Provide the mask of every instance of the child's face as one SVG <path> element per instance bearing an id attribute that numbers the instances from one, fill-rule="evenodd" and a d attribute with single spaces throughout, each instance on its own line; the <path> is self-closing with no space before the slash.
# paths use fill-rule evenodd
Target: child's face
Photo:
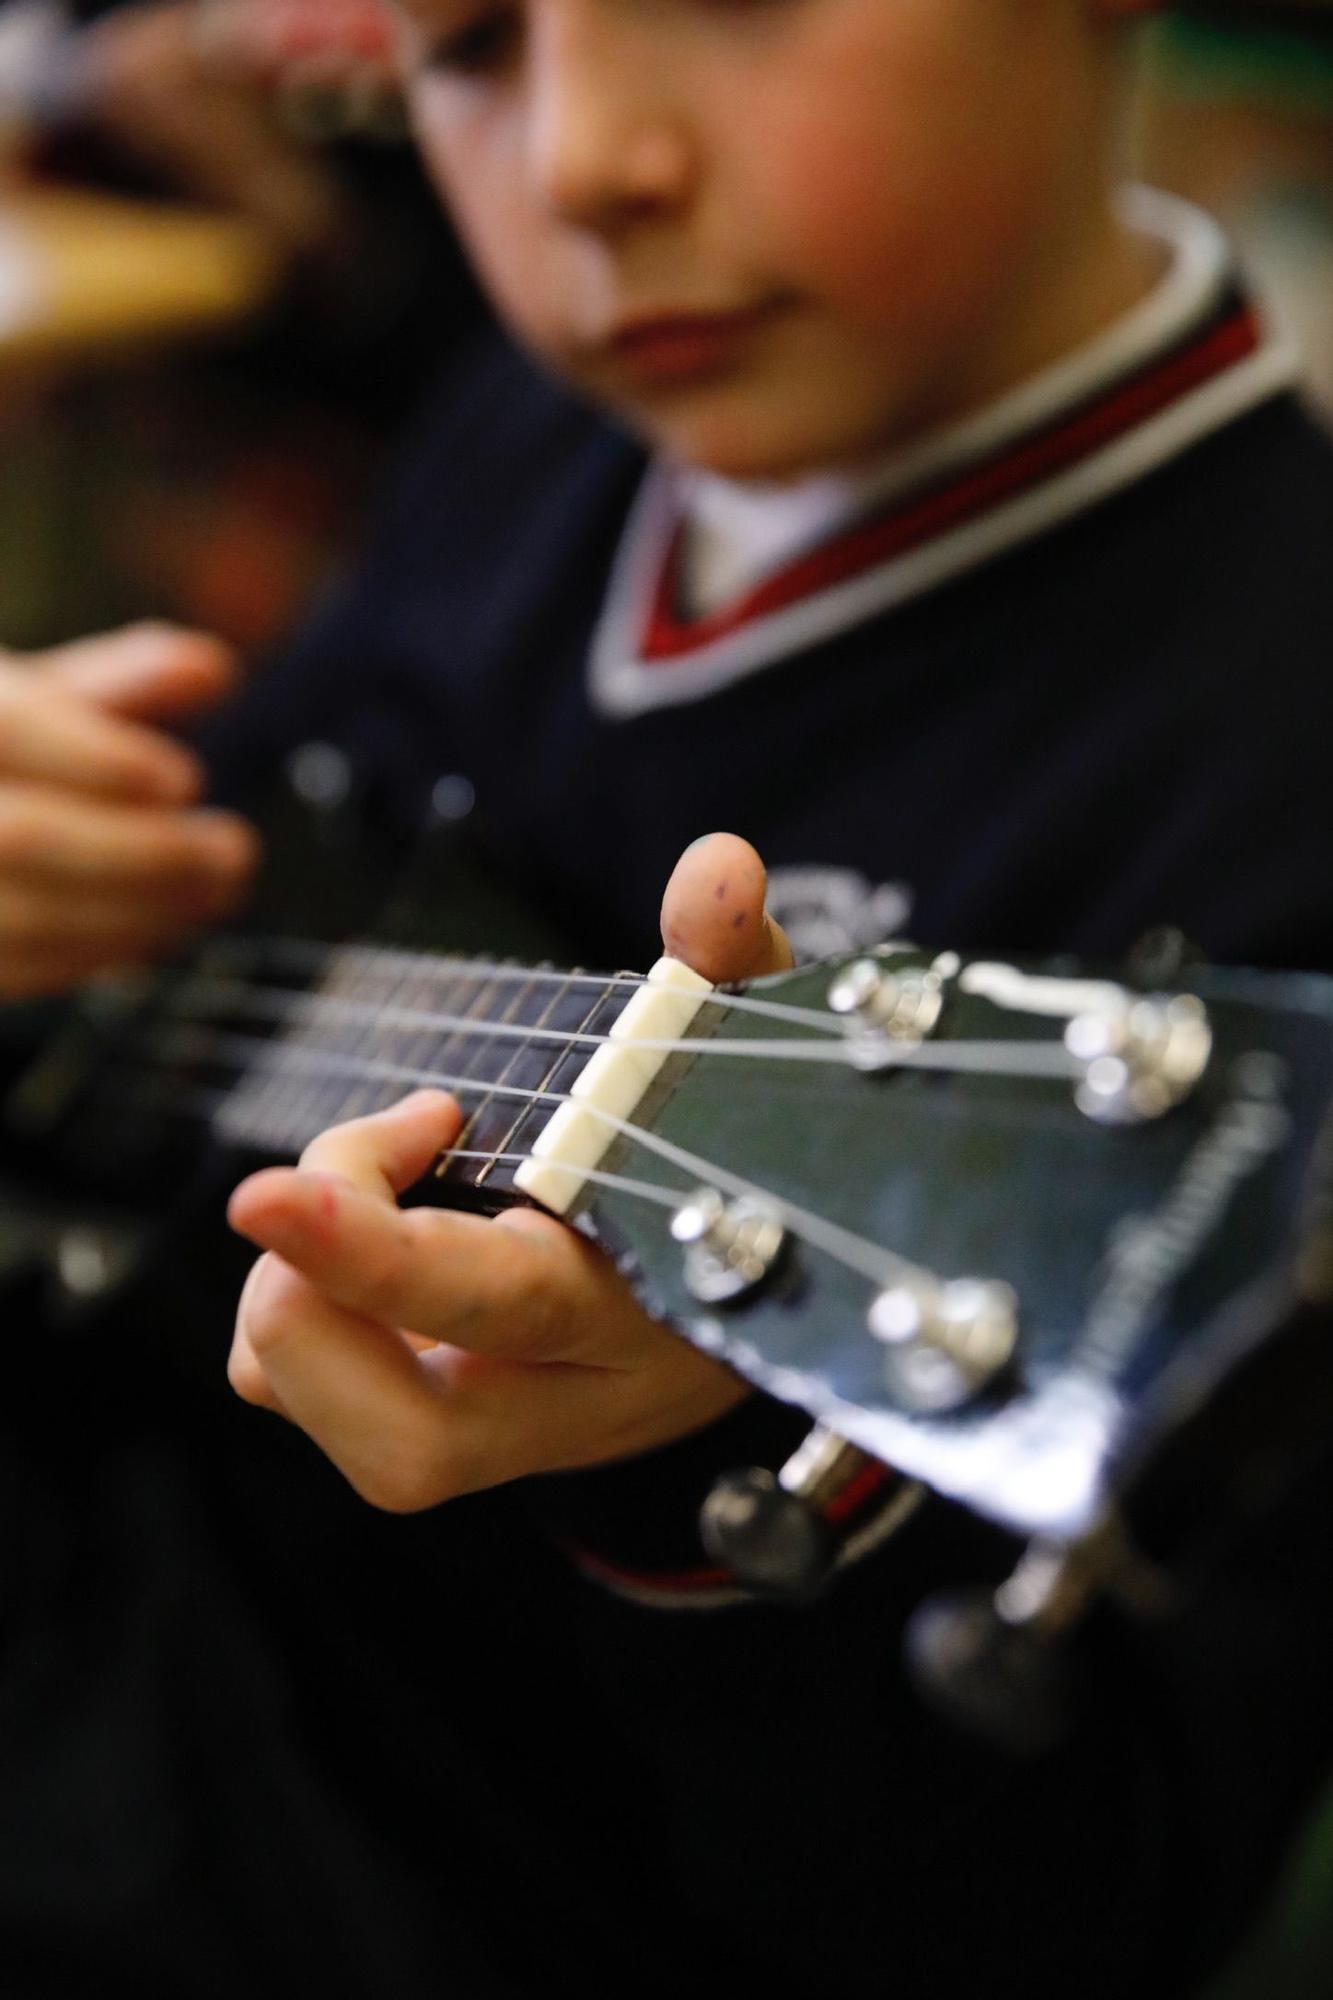
<path id="1" fill-rule="evenodd" d="M 521 338 L 554 369 L 669 455 L 736 477 L 779 477 L 876 453 L 928 423 L 999 390 L 1043 359 L 1086 260 L 1101 197 L 1109 91 L 1104 35 L 1091 18 L 1118 0 L 404 0 L 415 121 L 423 150 L 498 309 Z"/>

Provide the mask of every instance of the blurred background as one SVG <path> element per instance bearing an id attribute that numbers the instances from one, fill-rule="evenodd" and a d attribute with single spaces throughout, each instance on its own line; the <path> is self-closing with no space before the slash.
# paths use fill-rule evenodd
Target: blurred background
<path id="1" fill-rule="evenodd" d="M 0 644 L 31 646 L 146 613 L 197 622 L 257 650 L 276 640 L 352 539 L 376 472 L 433 369 L 479 310 L 446 225 L 435 212 L 412 159 L 390 73 L 386 24 L 377 0 L 8 0 L 0 17 Z M 1313 391 L 1333 414 L 1333 11 L 1307 4 L 1178 7 L 1153 25 L 1135 147 L 1139 176 L 1197 199 L 1220 216 L 1306 352 Z"/>
<path id="2" fill-rule="evenodd" d="M 415 167 L 387 64 L 387 26 L 376 0 L 7 0 L 0 17 L 0 645 L 31 646 L 148 612 L 201 624 L 253 650 L 277 637 L 344 549 L 379 463 L 436 363 L 469 323 L 477 304 L 452 240 Z"/>

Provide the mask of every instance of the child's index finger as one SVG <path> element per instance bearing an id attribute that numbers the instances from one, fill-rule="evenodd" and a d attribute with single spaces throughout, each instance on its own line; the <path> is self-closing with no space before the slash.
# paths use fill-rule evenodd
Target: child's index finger
<path id="1" fill-rule="evenodd" d="M 414 1270 L 409 1215 L 375 1193 L 363 1191 L 343 1176 L 301 1169 L 275 1168 L 257 1173 L 239 1186 L 229 1202 L 228 1218 L 233 1228 L 304 1276 L 329 1300 L 384 1324 L 420 1316 L 421 1275 Z"/>
<path id="2" fill-rule="evenodd" d="M 264 1170 L 240 1185 L 229 1204 L 229 1219 L 239 1232 L 308 1280 L 325 1299 L 365 1320 L 512 1359 L 534 1359 L 548 1329 L 548 1314 L 533 1307 L 550 1258 L 545 1243 L 517 1240 L 482 1217 L 428 1208 L 405 1210 L 341 1176 L 302 1168 Z"/>

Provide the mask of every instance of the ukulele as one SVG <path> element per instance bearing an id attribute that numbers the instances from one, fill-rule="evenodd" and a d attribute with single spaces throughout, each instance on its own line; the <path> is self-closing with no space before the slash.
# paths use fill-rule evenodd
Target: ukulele
<path id="1" fill-rule="evenodd" d="M 1333 1258 L 1328 1168 L 1333 1079 L 1333 980 L 1194 967 L 1149 990 L 1106 970 L 922 952 L 896 942 L 722 991 L 670 959 L 640 978 L 371 942 L 328 943 L 263 933 L 221 937 L 167 976 L 103 992 L 11 1089 L 4 1117 L 11 1145 L 50 1160 L 57 1205 L 31 1209 L 28 1236 L 71 1266 L 74 1188 L 114 1248 L 91 1260 L 104 1293 L 143 1250 L 142 1214 L 219 1146 L 243 1162 L 293 1156 L 320 1130 L 432 1083 L 457 1094 L 468 1122 L 417 1197 L 485 1210 L 537 1201 L 599 1241 L 680 1334 L 813 1420 L 808 1440 L 779 1475 L 743 1469 L 716 1489 L 704 1513 L 707 1544 L 749 1587 L 800 1600 L 829 1574 L 818 1495 L 862 1453 L 1000 1525 L 1026 1546 L 1012 1578 L 994 1598 L 929 1606 L 913 1627 L 920 1672 L 974 1719 L 1019 1742 L 1044 1738 L 1051 1647 L 1101 1594 L 1140 1612 L 1156 1612 L 1327 1434 L 1333 1395 L 1328 1349 Z"/>

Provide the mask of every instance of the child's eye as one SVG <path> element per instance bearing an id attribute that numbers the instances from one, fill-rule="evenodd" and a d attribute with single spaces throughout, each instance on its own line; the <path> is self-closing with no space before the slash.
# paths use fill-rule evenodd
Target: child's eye
<path id="1" fill-rule="evenodd" d="M 504 67 L 518 46 L 520 26 L 517 10 L 504 8 L 480 16 L 452 31 L 431 41 L 424 52 L 422 67 L 429 72 L 471 76 L 490 74 Z"/>

